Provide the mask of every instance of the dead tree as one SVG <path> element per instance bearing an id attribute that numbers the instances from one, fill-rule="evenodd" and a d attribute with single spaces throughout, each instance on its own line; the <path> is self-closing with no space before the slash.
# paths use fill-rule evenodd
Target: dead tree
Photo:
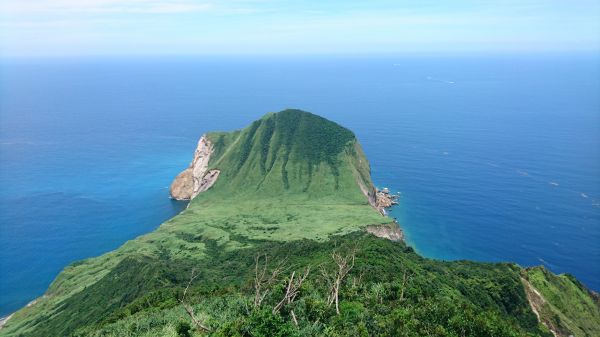
<path id="1" fill-rule="evenodd" d="M 412 274 L 407 275 L 406 269 L 405 271 L 404 269 L 402 283 L 402 287 L 400 296 L 400 300 L 403 301 L 404 299 L 404 295 L 406 287 L 406 286 L 408 282 L 412 276 Z"/>
<path id="2" fill-rule="evenodd" d="M 191 284 L 198 276 L 198 274 L 195 274 L 195 270 L 192 270 L 191 276 L 182 296 L 179 301 L 183 306 L 189 316 L 196 327 L 200 332 L 208 332 L 212 331 L 205 325 L 203 323 L 195 314 L 193 309 L 190 305 L 185 302 L 186 295 L 189 288 Z"/>
<path id="3" fill-rule="evenodd" d="M 303 275 L 299 277 L 296 277 L 296 271 L 292 272 L 287 285 L 285 293 L 281 301 L 273 308 L 272 313 L 275 314 L 279 312 L 286 305 L 293 303 L 303 283 L 308 276 L 310 272 L 310 267 L 307 267 Z M 298 322 L 295 314 L 293 310 L 289 310 L 295 325 L 298 326 Z"/>
<path id="4" fill-rule="evenodd" d="M 362 283 L 362 279 L 364 276 L 364 272 L 361 272 L 358 277 L 358 279 L 355 275 L 353 278 L 352 284 L 352 288 L 357 288 Z"/>
<path id="5" fill-rule="evenodd" d="M 268 255 L 257 254 L 255 257 L 255 270 L 254 287 L 255 291 L 254 304 L 254 308 L 260 308 L 263 301 L 270 291 L 274 283 L 276 283 L 279 276 L 283 271 L 283 261 L 277 264 L 276 267 L 269 271 L 269 264 Z"/>
<path id="6" fill-rule="evenodd" d="M 339 307 L 339 292 L 346 276 L 354 266 L 355 260 L 355 250 L 349 255 L 343 256 L 337 252 L 333 252 L 331 255 L 333 260 L 337 266 L 337 270 L 332 273 L 323 268 L 321 270 L 323 276 L 330 285 L 328 297 L 328 305 L 330 306 L 335 303 L 336 311 L 338 315 L 340 314 Z"/>

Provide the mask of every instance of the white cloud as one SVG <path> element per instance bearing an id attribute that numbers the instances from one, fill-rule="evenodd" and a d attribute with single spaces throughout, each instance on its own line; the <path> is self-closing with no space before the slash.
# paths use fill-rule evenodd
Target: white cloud
<path id="1" fill-rule="evenodd" d="M 8 15 L 49 14 L 83 13 L 177 13 L 205 11 L 212 8 L 212 4 L 207 2 L 202 2 L 190 0 L 81 0 L 3 0 L 0 4 L 0 14 Z"/>
<path id="2" fill-rule="evenodd" d="M 292 52 L 395 52 L 440 50 L 444 51 L 544 49 L 548 50 L 599 49 L 598 34 L 600 23 L 593 11 L 567 10 L 557 6 L 541 6 L 537 0 L 520 0 L 530 3 L 526 5 L 502 6 L 492 5 L 443 8 L 392 6 L 385 9 L 367 6 L 318 7 L 313 1 L 300 7 L 297 3 L 275 0 L 0 0 L 0 54 L 29 55 L 64 54 L 117 54 L 140 53 L 245 53 L 254 50 L 266 53 Z"/>

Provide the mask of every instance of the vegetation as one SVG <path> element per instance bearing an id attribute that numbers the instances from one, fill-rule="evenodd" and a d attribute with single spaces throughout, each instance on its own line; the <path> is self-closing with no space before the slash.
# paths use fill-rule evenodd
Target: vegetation
<path id="1" fill-rule="evenodd" d="M 113 252 L 67 266 L 37 303 L 16 313 L 0 331 L 1 336 L 424 336 L 552 336 L 549 327 L 561 335 L 598 336 L 599 301 L 571 276 L 556 276 L 542 269 L 524 270 L 514 264 L 434 261 L 421 257 L 404 244 L 374 237 L 363 230 L 366 225 L 391 223 L 370 206 L 364 192 L 372 190 L 368 163 L 353 134 L 337 124 L 298 110 L 289 110 L 275 114 L 269 114 L 245 129 L 229 133 L 208 133 L 215 147 L 209 166 L 220 169 L 222 173 L 211 189 L 195 198 L 187 209 L 155 231 L 128 242 Z M 539 292 L 544 305 L 540 324 L 530 304 L 534 292 Z"/>
<path id="2" fill-rule="evenodd" d="M 368 163 L 364 157 L 362 163 L 351 163 L 357 156 L 355 148 L 357 142 L 353 133 L 335 123 L 318 116 L 296 110 L 287 110 L 274 114 L 268 114 L 261 119 L 254 122 L 247 128 L 240 131 L 235 140 L 230 141 L 226 151 L 221 150 L 225 141 L 221 133 L 209 133 L 208 136 L 215 144 L 216 151 L 211 159 L 211 168 L 220 170 L 225 179 L 220 178 L 210 192 L 202 195 L 206 198 L 213 198 L 210 194 L 219 194 L 228 198 L 235 193 L 256 196 L 288 195 L 295 194 L 309 200 L 330 195 L 336 199 L 345 198 L 353 203 L 365 204 L 366 200 L 357 188 L 356 181 L 357 170 L 368 170 Z"/>
<path id="3" fill-rule="evenodd" d="M 187 300 L 211 330 L 209 334 L 218 336 L 245 335 L 324 335 L 339 336 L 374 335 L 397 335 L 420 336 L 434 334 L 441 336 L 520 336 L 528 333 L 544 335 L 528 305 L 519 277 L 519 267 L 506 264 L 476 264 L 468 262 L 438 262 L 421 258 L 403 244 L 380 239 L 358 232 L 324 242 L 306 240 L 278 243 L 265 242 L 255 248 L 226 253 L 216 247 L 209 253 L 210 257 L 193 266 L 200 274 L 193 282 Z M 191 320 L 177 300 L 181 295 L 186 277 L 190 276 L 189 267 L 181 271 L 182 281 L 176 290 L 171 284 L 122 308 L 115 314 L 89 327 L 78 330 L 78 334 L 107 335 L 146 334 L 157 333 L 178 322 L 187 322 L 192 333 L 199 334 Z M 255 286 L 256 256 L 269 252 L 268 276 L 273 270 L 280 269 L 263 302 L 256 305 Z M 355 263 L 341 283 L 339 313 L 329 299 L 331 285 L 325 273 L 337 274 L 338 266 L 331 255 L 354 256 Z M 301 286 L 295 300 L 282 306 L 279 311 L 274 310 L 284 297 L 291 273 L 304 274 L 309 266 L 310 272 Z M 131 271 L 139 268 L 137 262 L 123 261 Z M 292 311 L 299 325 L 294 324 Z M 170 297 L 164 294 L 171 288 Z M 97 293 L 94 297 L 108 297 Z M 158 317 L 171 317 L 164 321 Z"/>
<path id="4" fill-rule="evenodd" d="M 567 274 L 561 275 L 555 275 L 543 267 L 528 268 L 524 273 L 526 288 L 535 308 L 541 319 L 549 328 L 561 335 L 567 336 L 571 334 L 575 336 L 600 336 L 600 297 L 595 293 L 591 292 L 571 275 Z"/>

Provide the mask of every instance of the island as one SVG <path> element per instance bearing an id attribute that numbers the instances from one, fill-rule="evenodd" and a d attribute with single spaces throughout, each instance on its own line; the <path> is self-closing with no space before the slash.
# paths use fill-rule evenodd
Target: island
<path id="1" fill-rule="evenodd" d="M 3 321 L 0 336 L 439 336 L 600 336 L 600 297 L 569 274 L 556 275 L 542 267 L 523 268 L 513 263 L 482 263 L 467 261 L 438 261 L 422 257 L 404 242 L 400 225 L 385 215 L 385 209 L 395 203 L 395 198 L 386 190 L 377 190 L 371 180 L 369 163 L 354 133 L 331 121 L 301 110 L 288 109 L 277 113 L 270 113 L 241 130 L 229 132 L 208 132 L 201 137 L 191 163 L 175 179 L 170 190 L 171 198 L 190 201 L 187 208 L 152 232 L 127 242 L 114 251 L 69 265 L 59 274 L 44 295 Z"/>

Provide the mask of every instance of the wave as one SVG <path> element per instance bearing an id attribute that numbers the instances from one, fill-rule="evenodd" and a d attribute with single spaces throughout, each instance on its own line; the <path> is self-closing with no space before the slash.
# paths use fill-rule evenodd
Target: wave
<path id="1" fill-rule="evenodd" d="M 448 80 L 444 79 L 436 78 L 429 76 L 428 75 L 427 80 L 430 81 L 439 82 L 449 84 L 455 84 L 455 81 Z"/>

